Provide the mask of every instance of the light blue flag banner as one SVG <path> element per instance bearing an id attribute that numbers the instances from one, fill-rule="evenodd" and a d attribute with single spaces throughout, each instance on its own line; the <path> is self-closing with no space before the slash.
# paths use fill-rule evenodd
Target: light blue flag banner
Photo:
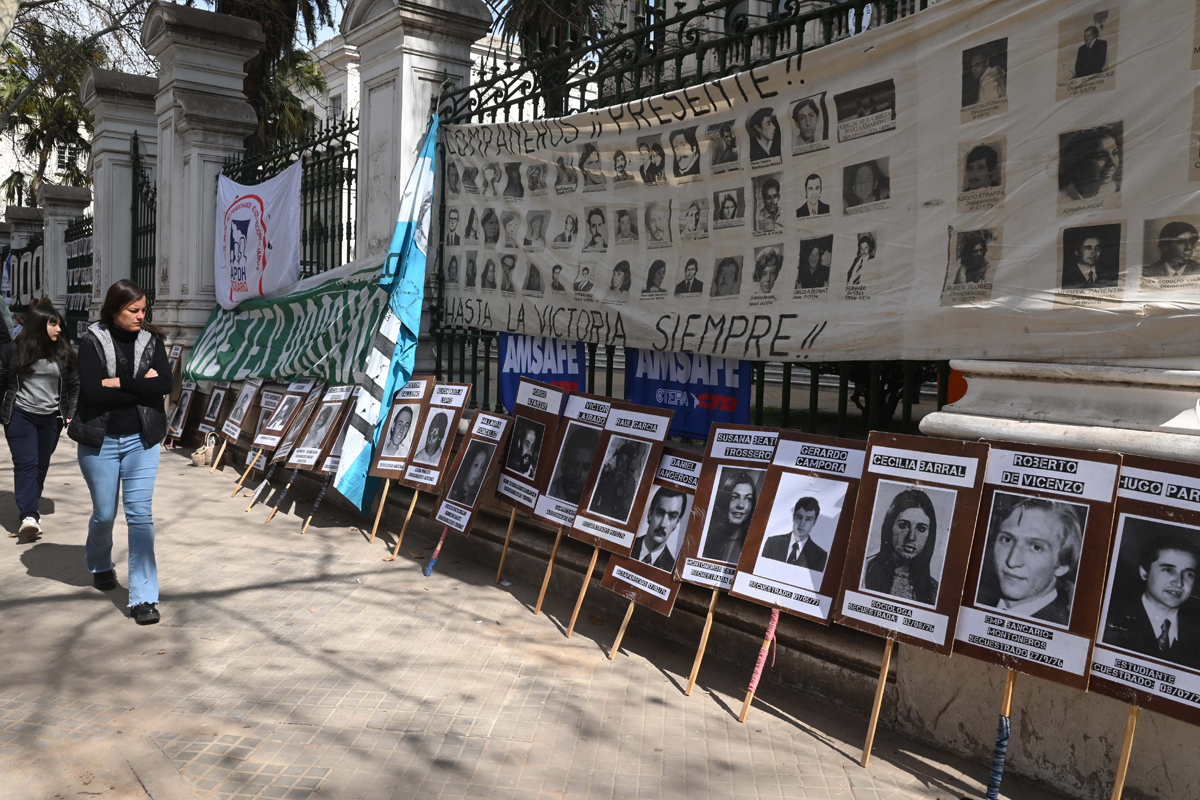
<path id="1" fill-rule="evenodd" d="M 371 346 L 359 384 L 361 388 L 342 450 L 342 456 L 334 483 L 336 489 L 365 513 L 370 506 L 383 479 L 367 476 L 368 470 L 396 391 L 407 383 L 413 372 L 423 302 L 434 188 L 438 116 L 434 114 L 401 199 L 397 223 L 384 266 L 381 283 L 389 296 L 389 305 Z"/>

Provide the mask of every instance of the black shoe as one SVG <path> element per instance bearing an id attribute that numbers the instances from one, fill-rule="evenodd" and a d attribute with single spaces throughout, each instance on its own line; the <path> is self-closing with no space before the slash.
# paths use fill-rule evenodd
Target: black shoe
<path id="1" fill-rule="evenodd" d="M 110 569 L 108 571 L 93 573 L 93 584 L 96 589 L 103 591 L 110 591 L 116 589 L 118 585 L 115 569 Z"/>
<path id="2" fill-rule="evenodd" d="M 154 603 L 142 603 L 133 606 L 131 610 L 131 614 L 135 622 L 140 625 L 149 625 L 158 623 L 160 620 L 160 614 Z"/>

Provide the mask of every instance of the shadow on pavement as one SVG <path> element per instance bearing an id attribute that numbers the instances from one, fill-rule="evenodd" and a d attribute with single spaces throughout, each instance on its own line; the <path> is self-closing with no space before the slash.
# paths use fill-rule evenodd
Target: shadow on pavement
<path id="1" fill-rule="evenodd" d="M 22 553 L 20 559 L 30 577 L 54 580 L 69 586 L 92 588 L 92 576 L 86 565 L 85 549 L 84 545 L 69 545 L 43 541 L 39 541 Z M 128 597 L 128 586 L 120 585 L 114 590 L 102 593 L 123 613 L 127 615 Z"/>

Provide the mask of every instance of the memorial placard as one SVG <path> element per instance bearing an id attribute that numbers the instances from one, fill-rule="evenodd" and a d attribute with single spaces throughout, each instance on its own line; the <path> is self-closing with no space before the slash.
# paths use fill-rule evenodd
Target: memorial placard
<path id="1" fill-rule="evenodd" d="M 281 439 L 273 453 L 270 460 L 272 464 L 286 461 L 299 437 L 306 427 L 308 422 L 321 398 L 324 388 L 323 382 L 316 382 L 305 397 L 303 403 L 290 422 Z M 286 396 L 280 408 L 288 402 Z M 275 422 L 274 414 L 271 421 Z"/>
<path id="2" fill-rule="evenodd" d="M 273 449 L 278 446 L 291 422 L 299 412 L 305 399 L 316 384 L 315 379 L 303 379 L 291 382 L 252 443 L 256 448 Z M 266 395 L 264 394 L 264 411 Z"/>
<path id="3" fill-rule="evenodd" d="M 869 436 L 865 470 L 859 491 L 835 620 L 840 624 L 949 655 L 977 519 L 988 450 L 988 444 L 873 432 Z"/>
<path id="4" fill-rule="evenodd" d="M 345 409 L 337 425 L 338 433 L 333 445 L 321 461 L 320 465 L 316 472 L 320 474 L 335 474 L 340 464 L 342 450 L 353 415 L 353 408 L 361 390 L 361 386 L 356 386 L 351 396 L 345 403 Z"/>
<path id="5" fill-rule="evenodd" d="M 591 488 L 586 490 L 569 531 L 571 537 L 619 555 L 628 555 L 631 551 L 673 416 L 673 411 L 640 406 L 625 402 L 613 402 L 597 445 L 596 454 L 586 485 Z"/>
<path id="6" fill-rule="evenodd" d="M 1081 689 L 1087 689 L 1092 641 L 1096 635 L 1112 527 L 1117 480 L 1121 462 L 1120 454 L 992 441 L 989 453 L 975 539 L 955 635 L 954 652 Z"/>
<path id="7" fill-rule="evenodd" d="M 827 625 L 831 620 L 830 610 L 840 586 L 866 446 L 864 442 L 781 430 L 773 459 L 767 469 L 760 499 L 761 512 L 755 515 L 738 563 L 731 594 Z"/>
<path id="8" fill-rule="evenodd" d="M 1200 563 L 1200 465 L 1129 455 L 1124 455 L 1117 494 L 1115 528 L 1097 638 L 1092 656 L 1089 690 L 1195 724 L 1200 724 L 1200 603 L 1195 596 L 1196 576 Z"/>
<path id="9" fill-rule="evenodd" d="M 278 407 L 284 396 L 283 392 L 265 389 L 261 392 L 259 404 L 259 412 L 252 435 L 252 445 L 247 451 L 245 462 L 246 466 L 253 466 L 256 471 L 265 471 L 268 460 L 264 458 L 262 449 L 254 444 L 261 434 L 274 410 Z"/>
<path id="10" fill-rule="evenodd" d="M 343 418 L 349 400 L 354 392 L 355 385 L 335 385 L 326 389 L 315 411 L 298 440 L 298 444 L 289 455 L 287 467 L 312 470 L 331 447 L 339 431 L 339 423 Z"/>
<path id="11" fill-rule="evenodd" d="M 168 432 L 168 437 L 173 438 L 181 437 L 185 428 L 191 409 L 191 404 L 197 388 L 196 383 L 191 381 L 183 381 L 179 399 L 174 410 Z"/>
<path id="12" fill-rule="evenodd" d="M 406 469 L 399 483 L 415 490 L 431 492 L 438 492 L 451 457 L 455 438 L 471 389 L 471 384 L 437 382 L 433 387 L 419 432 L 415 434 Z"/>
<path id="13" fill-rule="evenodd" d="M 693 509 L 694 494 L 700 478 L 702 463 L 699 455 L 666 446 L 662 453 L 647 502 L 629 556 L 612 556 L 601 582 L 601 586 L 666 616 L 671 614 L 681 584 L 673 575 Z"/>
<path id="14" fill-rule="evenodd" d="M 434 377 L 426 375 L 412 377 L 396 394 L 368 474 L 395 480 L 402 478 L 413 447 L 413 443 L 418 427 L 424 419 L 424 413 L 435 382 Z"/>
<path id="15" fill-rule="evenodd" d="M 534 516 L 554 525 L 569 527 L 573 524 L 578 506 L 583 497 L 604 426 L 612 405 L 612 399 L 584 393 L 573 393 L 567 396 L 553 451 L 555 455 L 544 483 L 538 483 Z M 510 452 L 516 445 L 514 441 L 510 441 Z M 514 428 L 513 440 L 518 433 Z M 502 472 L 501 481 L 506 477 Z"/>
<path id="16" fill-rule="evenodd" d="M 675 575 L 677 579 L 714 589 L 727 590 L 731 588 L 738 563 L 756 510 L 768 467 L 773 459 L 779 436 L 778 430 L 754 426 L 714 424 L 711 429 L 695 500 L 696 508 L 703 509 L 703 514 L 692 514 Z"/>
<path id="17" fill-rule="evenodd" d="M 472 420 L 470 428 L 459 449 L 458 454 L 449 472 L 453 477 L 443 488 L 434 519 L 464 534 L 469 533 L 482 499 L 483 489 L 498 469 L 500 458 L 512 427 L 508 418 L 479 411 Z"/>
<path id="18" fill-rule="evenodd" d="M 215 383 L 213 392 L 208 398 L 205 409 L 198 431 L 202 434 L 206 434 L 214 432 L 223 420 L 231 405 L 232 390 L 229 382 L 224 381 Z"/>
<path id="19" fill-rule="evenodd" d="M 539 502 L 539 487 L 549 484 L 560 420 L 565 392 L 550 385 L 522 377 L 518 385 L 513 410 L 514 420 L 507 450 L 503 455 L 496 491 L 498 499 L 531 512 Z"/>
<path id="20" fill-rule="evenodd" d="M 231 442 L 236 442 L 245 427 L 247 417 L 263 385 L 263 380 L 259 378 L 248 378 L 243 384 L 239 391 L 231 409 L 221 426 L 220 431 L 221 436 Z"/>

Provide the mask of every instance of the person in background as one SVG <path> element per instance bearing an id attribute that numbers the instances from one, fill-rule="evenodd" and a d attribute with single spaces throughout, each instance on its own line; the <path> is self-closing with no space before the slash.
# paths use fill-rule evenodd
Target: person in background
<path id="1" fill-rule="evenodd" d="M 164 343 L 158 331 L 146 322 L 147 300 L 144 290 L 131 280 L 120 280 L 110 286 L 100 312 L 101 321 L 89 327 L 81 339 L 79 357 L 80 400 L 77 412 L 68 429 L 68 435 L 78 443 L 79 464 L 90 491 L 93 506 L 86 546 L 87 563 L 96 588 L 106 592 L 117 587 L 117 575 L 111 558 L 113 529 L 118 497 L 122 498 L 128 529 L 129 551 L 129 603 L 132 618 L 141 626 L 159 622 L 159 585 L 155 555 L 152 499 L 162 440 L 168 429 L 163 397 L 172 390 L 172 376 Z"/>
<path id="2" fill-rule="evenodd" d="M 0 387 L 4 388 L 0 407 L 0 418 L 13 460 L 15 498 L 21 522 L 17 535 L 31 539 L 41 536 L 39 505 L 51 457 L 56 448 L 63 425 L 73 418 L 79 393 L 79 380 L 76 364 L 76 354 L 68 342 L 63 318 L 53 306 L 37 305 L 29 311 L 24 329 L 15 342 L 0 345 Z"/>

